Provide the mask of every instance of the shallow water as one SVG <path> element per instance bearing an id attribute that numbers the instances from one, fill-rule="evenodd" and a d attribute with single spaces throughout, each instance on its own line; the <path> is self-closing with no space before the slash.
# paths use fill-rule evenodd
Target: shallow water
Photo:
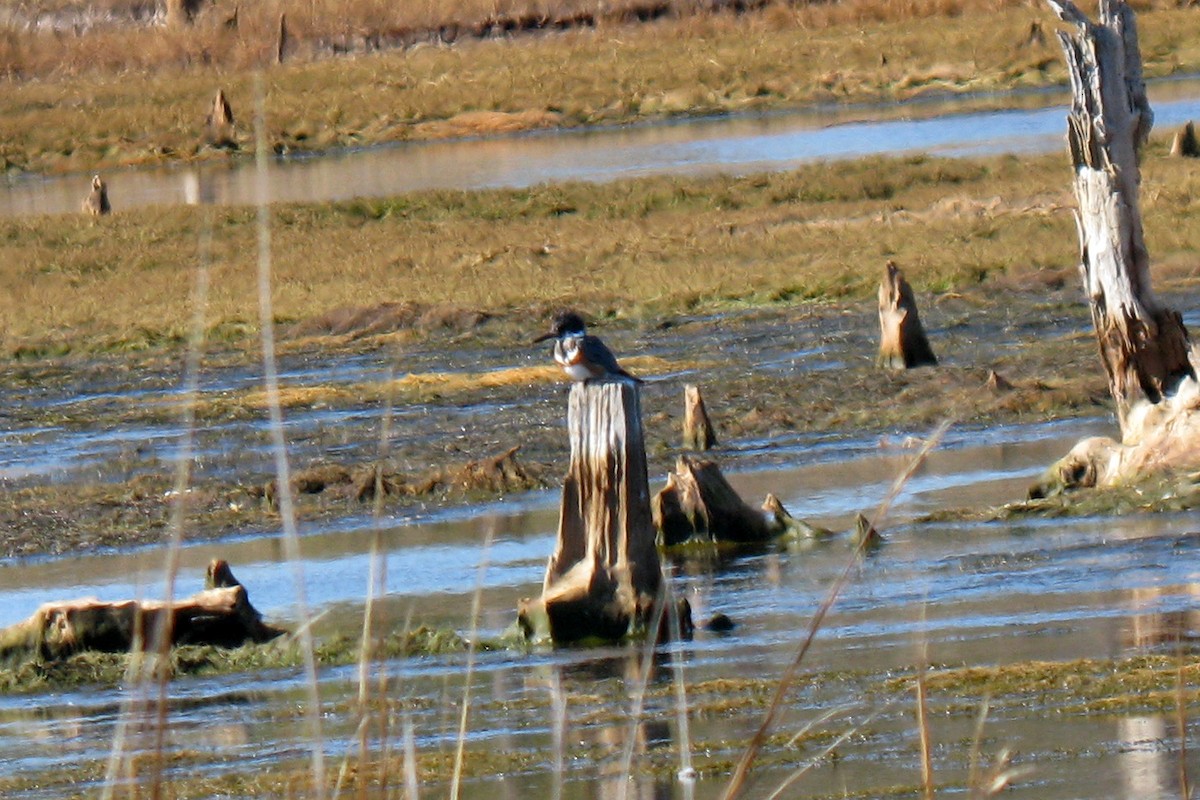
<path id="1" fill-rule="evenodd" d="M 914 516 L 933 508 L 998 503 L 1017 498 L 1035 475 L 1074 440 L 1104 430 L 1104 421 L 1086 421 L 954 431 L 904 491 L 884 528 L 887 545 L 859 567 L 805 662 L 805 674 L 828 676 L 815 683 L 800 679 L 780 728 L 794 731 L 823 710 L 853 706 L 825 728 L 838 733 L 857 723 L 864 730 L 800 784 L 806 794 L 835 793 L 919 782 L 910 703 L 886 704 L 854 675 L 910 668 L 923 641 L 931 663 L 985 665 L 1022 661 L 1113 657 L 1155 650 L 1177 634 L 1200 637 L 1200 529 L 1194 516 L 1170 515 L 993 523 L 915 523 Z M 522 771 L 466 783 L 466 795 L 616 797 L 627 722 L 611 719 L 612 703 L 628 707 L 640 679 L 634 653 L 604 649 L 529 655 L 482 654 L 473 679 L 468 760 L 496 747 L 528 757 Z M 468 512 L 447 511 L 418 522 L 388 521 L 382 530 L 387 572 L 384 623 L 398 629 L 409 619 L 465 629 L 479 567 L 483 564 L 481 631 L 494 635 L 512 622 L 519 597 L 537 594 L 556 525 L 555 496 L 547 492 Z M 720 611 L 739 623 L 732 635 L 701 633 L 675 650 L 688 681 L 780 674 L 810 616 L 849 557 L 844 539 L 818 546 L 772 549 L 711 562 L 687 561 L 673 564 L 673 591 L 689 598 L 700 621 Z M 987 721 L 984 754 L 1010 746 L 1031 770 L 1011 796 L 1035 798 L 1111 797 L 1129 800 L 1178 796 L 1174 720 L 1150 714 L 1088 718 L 1065 711 L 1052 693 L 1035 699 L 1038 711 L 1000 710 Z M 184 681 L 173 685 L 169 751 L 180 759 L 179 774 L 243 773 L 260 765 L 303 758 L 310 739 L 301 721 L 287 723 L 304 697 L 299 675 L 286 673 Z M 787 469 L 735 473 L 730 480 L 749 499 L 774 491 L 796 515 L 841 529 L 857 511 L 871 512 L 913 450 L 851 440 L 819 448 Z M 107 758 L 122 693 L 88 690 L 35 697 L 0 697 L 0 757 L 11 777 L 49 767 L 65 758 L 87 765 Z M 109 598 L 158 592 L 157 550 L 28 561 L 0 570 L 0 625 L 12 622 L 43 601 L 87 593 Z M 309 532 L 302 541 L 306 590 L 320 634 L 359 629 L 370 564 L 371 523 L 353 521 Z M 464 675 L 462 658 L 392 661 L 393 696 L 408 709 L 419 753 L 446 752 L 453 747 Z M 277 540 L 257 538 L 186 547 L 178 591 L 187 593 L 200 584 L 208 558 L 226 557 L 269 619 L 294 622 L 292 574 Z M 669 764 L 678 729 L 666 668 L 655 679 L 636 747 L 638 763 Z M 354 750 L 354 668 L 323 674 L 325 750 L 334 762 Z M 689 728 L 696 753 L 736 758 L 760 711 L 699 714 Z M 973 736 L 973 713 L 939 714 L 932 723 L 938 779 L 963 780 L 969 765 L 962 743 Z M 640 777 L 629 784 L 634 797 L 717 797 L 725 778 L 703 778 L 694 786 Z M 556 771 L 552 700 L 566 702 L 566 770 Z M 791 766 L 764 767 L 754 797 L 793 771 Z M 61 786 L 8 794 L 29 799 L 59 797 Z M 1200 727 L 1189 728 L 1191 753 L 1200 753 Z"/>
<path id="2" fill-rule="evenodd" d="M 514 188 L 559 181 L 604 181 L 655 174 L 694 175 L 782 170 L 814 161 L 921 152 L 939 155 L 964 156 L 1047 151 L 1063 145 L 1067 96 L 1060 92 L 1039 92 L 1021 95 L 971 96 L 874 107 L 831 107 L 797 113 L 729 117 L 583 131 L 566 131 L 472 140 L 409 143 L 313 157 L 275 159 L 268 168 L 270 201 L 313 202 L 387 196 L 424 189 Z M 105 173 L 115 211 L 143 206 L 188 204 L 247 205 L 257 203 L 257 183 L 252 163 L 247 159 L 224 164 L 204 164 L 191 167 L 117 170 Z M 0 180 L 0 215 L 75 213 L 89 187 L 90 175 Z M 1163 131 L 1200 117 L 1200 79 L 1152 81 L 1149 91 L 1158 129 Z M 977 110 L 1000 103 L 1036 105 L 1016 110 Z"/>

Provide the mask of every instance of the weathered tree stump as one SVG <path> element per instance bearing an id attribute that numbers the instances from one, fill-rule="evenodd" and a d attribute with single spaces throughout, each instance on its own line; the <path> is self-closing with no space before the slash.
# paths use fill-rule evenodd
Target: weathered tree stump
<path id="1" fill-rule="evenodd" d="M 913 291 L 894 261 L 888 260 L 878 294 L 881 335 L 877 364 L 882 367 L 904 369 L 937 364 L 937 360 L 928 341 L 920 319 Z"/>
<path id="2" fill-rule="evenodd" d="M 1193 122 L 1188 121 L 1183 128 L 1174 135 L 1170 151 L 1170 155 L 1177 157 L 1188 157 L 1195 158 L 1200 157 L 1200 143 L 1197 139 Z"/>
<path id="3" fill-rule="evenodd" d="M 209 564 L 206 590 L 169 605 L 160 601 L 126 601 L 106 602 L 92 598 L 45 603 L 27 620 L 0 631 L 0 661 L 22 656 L 57 659 L 82 651 L 126 652 L 139 643 L 145 648 L 153 646 L 153 637 L 165 613 L 170 613 L 171 644 L 209 644 L 221 646 L 237 646 L 248 642 L 266 642 L 285 632 L 263 623 L 260 613 L 250 604 L 246 589 L 235 579 L 226 561 L 215 560 Z"/>
<path id="4" fill-rule="evenodd" d="M 1080 269 L 1122 434 L 1121 444 L 1105 439 L 1086 439 L 1055 469 L 1061 476 L 1082 478 L 1083 483 L 1068 480 L 1065 485 L 1103 485 L 1137 477 L 1152 469 L 1193 466 L 1200 461 L 1200 447 L 1196 447 L 1197 388 L 1194 358 L 1180 313 L 1162 304 L 1152 291 L 1139 204 L 1140 150 L 1147 139 L 1154 119 L 1146 96 L 1134 14 L 1124 0 L 1100 0 L 1100 23 L 1093 23 L 1069 0 L 1047 0 L 1060 19 L 1074 25 L 1074 31 L 1057 33 L 1067 61 L 1073 98 L 1068 118 L 1067 142 L 1073 168 L 1081 258 Z"/>
<path id="5" fill-rule="evenodd" d="M 214 147 L 236 149 L 238 146 L 235 134 L 235 118 L 231 107 L 222 89 L 218 89 L 211 106 L 205 122 L 205 141 Z"/>
<path id="6" fill-rule="evenodd" d="M 286 21 L 286 13 L 281 13 L 278 20 L 275 54 L 276 65 L 284 62 L 289 44 L 289 33 Z"/>
<path id="7" fill-rule="evenodd" d="M 685 386 L 685 411 L 683 425 L 683 445 L 685 449 L 701 451 L 709 450 L 716 445 L 717 441 L 712 424 L 707 412 L 699 387 L 690 384 Z"/>
<path id="8" fill-rule="evenodd" d="M 793 517 L 784 507 L 775 495 L 769 493 L 764 500 L 762 508 L 771 520 L 770 524 L 778 531 L 778 535 L 785 536 L 798 540 L 824 541 L 837 535 L 834 531 L 823 527 L 813 525 L 803 520 Z"/>
<path id="9" fill-rule="evenodd" d="M 769 541 L 787 533 L 806 538 L 820 536 L 819 530 L 793 518 L 773 495 L 768 496 L 762 508 L 756 508 L 746 503 L 728 482 L 714 461 L 683 455 L 677 459 L 675 471 L 668 475 L 666 486 L 656 494 L 653 500 L 653 519 L 664 546 L 673 546 L 692 541 L 719 541 L 735 543 L 756 543 Z"/>
<path id="10" fill-rule="evenodd" d="M 1020 48 L 1041 47 L 1046 45 L 1047 41 L 1043 27 L 1040 21 L 1032 21 L 1026 35 L 1019 45 Z"/>
<path id="11" fill-rule="evenodd" d="M 883 538 L 871 524 L 869 519 L 861 513 L 857 513 L 855 519 L 855 525 L 851 532 L 850 539 L 852 546 L 866 552 L 874 551 L 883 545 Z"/>
<path id="12" fill-rule="evenodd" d="M 520 624 L 530 638 L 542 633 L 543 622 L 554 642 L 565 643 L 588 638 L 618 640 L 647 623 L 659 593 L 662 576 L 652 523 L 638 385 L 632 381 L 620 379 L 572 384 L 569 397 L 568 424 L 572 456 L 563 487 L 557 543 L 548 564 L 541 599 L 522 601 L 519 613 Z"/>
<path id="13" fill-rule="evenodd" d="M 998 394 L 1011 391 L 1015 388 L 1013 384 L 1002 375 L 994 370 L 989 370 L 986 382 L 986 387 L 991 391 Z"/>
<path id="14" fill-rule="evenodd" d="M 84 199 L 82 203 L 82 211 L 92 216 L 99 216 L 111 214 L 111 207 L 107 192 L 107 186 L 99 175 L 94 175 L 92 180 L 91 191 Z"/>

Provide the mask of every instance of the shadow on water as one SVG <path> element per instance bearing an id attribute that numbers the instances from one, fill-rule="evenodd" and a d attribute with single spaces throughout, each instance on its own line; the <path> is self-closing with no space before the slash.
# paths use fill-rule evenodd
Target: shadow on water
<path id="1" fill-rule="evenodd" d="M 796 113 L 729 117 L 581 131 L 543 133 L 486 139 L 408 143 L 314 157 L 278 158 L 269 167 L 270 197 L 281 202 L 316 202 L 390 196 L 418 190 L 516 188 L 561 181 L 604 181 L 655 174 L 694 175 L 782 170 L 808 162 L 916 152 L 955 156 L 1047 151 L 1063 145 L 1066 94 L 1041 91 L 1033 94 L 941 98 L 937 101 L 869 107 L 829 107 Z M 257 199 L 256 177 L 250 161 L 192 167 L 118 170 L 107 174 L 115 210 L 183 204 L 252 205 Z M 0 181 L 0 216 L 77 212 L 85 183 L 77 176 Z M 1200 117 L 1200 79 L 1153 81 L 1149 89 L 1159 130 Z M 1013 110 L 977 110 L 1001 104 L 1030 103 L 1037 107 Z"/>

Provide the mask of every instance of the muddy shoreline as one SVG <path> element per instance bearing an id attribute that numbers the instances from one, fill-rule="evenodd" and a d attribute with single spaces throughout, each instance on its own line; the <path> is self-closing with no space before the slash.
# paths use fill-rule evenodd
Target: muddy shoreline
<path id="1" fill-rule="evenodd" d="M 593 327 L 647 383 L 642 396 L 653 491 L 679 454 L 684 383 L 700 384 L 721 441 L 712 454 L 727 471 L 804 462 L 806 448 L 820 437 L 874 439 L 880 448 L 903 448 L 946 418 L 968 427 L 1110 414 L 1105 380 L 1095 354 L 1086 307 L 1071 289 L 921 298 L 940 366 L 897 373 L 874 368 L 877 327 L 873 303 L 775 305 L 716 315 L 597 321 Z M 567 383 L 550 368 L 546 348 L 527 345 L 541 325 L 513 314 L 477 320 L 434 333 L 397 332 L 356 338 L 352 332 L 285 340 L 280 360 L 292 482 L 303 524 L 380 514 L 384 519 L 555 487 L 569 455 L 563 422 Z M 180 352 L 161 351 L 116 357 L 6 364 L 2 380 L 16 391 L 8 411 L 0 553 L 9 558 L 160 543 L 170 536 L 186 410 Z M 189 471 L 183 498 L 184 537 L 190 541 L 275 532 L 279 522 L 258 353 L 230 350 L 204 355 Z M 1013 383 L 1011 391 L 987 388 L 990 369 Z M 389 483 L 377 502 L 373 490 L 376 463 Z M 384 418 L 390 434 L 381 446 Z"/>

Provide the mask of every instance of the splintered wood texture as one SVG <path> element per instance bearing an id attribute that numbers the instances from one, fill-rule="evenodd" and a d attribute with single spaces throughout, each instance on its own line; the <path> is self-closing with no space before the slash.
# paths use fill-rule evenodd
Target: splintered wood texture
<path id="1" fill-rule="evenodd" d="M 35 654 L 48 658 L 56 658 L 85 650 L 112 652 L 128 651 L 140 643 L 144 647 L 152 646 L 164 614 L 170 612 L 170 644 L 210 644 L 235 647 L 248 641 L 265 642 L 284 632 L 264 624 L 259 613 L 249 602 L 246 590 L 233 576 L 226 562 L 214 559 L 208 570 L 208 588 L 188 598 L 171 603 L 149 600 L 102 601 L 92 598 L 50 602 L 43 605 L 27 620 L 0 631 L 0 655 Z"/>
<path id="2" fill-rule="evenodd" d="M 712 423 L 710 419 L 702 396 L 699 387 L 690 384 L 685 386 L 685 412 L 683 426 L 683 445 L 685 449 L 703 451 L 708 450 L 715 446 L 717 441 Z"/>
<path id="3" fill-rule="evenodd" d="M 715 462 L 686 455 L 677 460 L 675 472 L 669 475 L 667 484 L 655 497 L 653 506 L 656 527 L 662 532 L 664 544 L 669 546 L 682 543 L 694 538 L 744 543 L 767 541 L 780 533 L 780 526 L 773 515 L 747 504 L 728 482 Z"/>
<path id="4" fill-rule="evenodd" d="M 543 598 L 549 618 L 553 639 L 567 641 L 593 636 L 610 639 L 623 637 L 631 624 L 649 612 L 659 589 L 661 573 L 652 521 L 638 386 L 627 380 L 572 384 L 567 417 L 572 456 L 563 488 L 557 545 L 545 575 Z"/>
<path id="5" fill-rule="evenodd" d="M 1066 58 L 1072 91 L 1072 104 L 1068 117 L 1068 146 L 1074 170 L 1074 190 L 1078 204 L 1076 217 L 1081 249 L 1081 270 L 1105 367 L 1123 431 L 1127 430 L 1131 409 L 1139 399 L 1155 404 L 1176 390 L 1183 379 L 1194 376 L 1186 331 L 1179 313 L 1161 304 L 1153 293 L 1139 204 L 1140 150 L 1149 134 L 1154 119 L 1146 95 L 1134 13 L 1123 0 L 1100 0 L 1100 21 L 1094 24 L 1068 0 L 1048 0 L 1059 17 L 1075 28 L 1058 34 Z"/>
<path id="6" fill-rule="evenodd" d="M 881 335 L 879 352 L 877 361 L 880 366 L 899 369 L 936 365 L 937 361 L 922 325 L 913 291 L 895 262 L 888 261 L 878 294 Z"/>

